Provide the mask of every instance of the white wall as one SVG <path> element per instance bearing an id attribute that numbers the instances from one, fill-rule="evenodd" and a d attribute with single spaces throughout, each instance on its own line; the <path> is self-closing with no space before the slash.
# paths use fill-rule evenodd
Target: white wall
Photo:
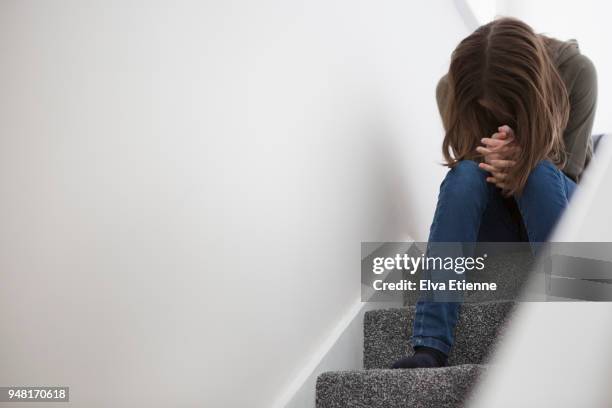
<path id="1" fill-rule="evenodd" d="M 505 0 L 497 0 L 497 11 L 499 15 L 512 16 L 523 19 L 537 31 L 563 40 L 572 39 L 577 39 L 582 52 L 592 60 L 596 67 L 598 74 L 598 106 L 593 133 L 612 133 L 612 78 L 612 56 L 610 52 L 610 43 L 612 39 L 612 32 L 609 26 L 609 17 L 612 13 L 612 6 L 609 1 L 601 0 Z"/>
<path id="2" fill-rule="evenodd" d="M 451 50 L 467 33 L 450 0 L 414 4 L 404 1 L 279 1 L 156 2 L 67 0 L 61 1 L 0 1 L 0 309 L 0 384 L 34 385 L 45 384 L 70 385 L 73 406 L 270 406 L 328 332 L 359 296 L 359 242 L 363 240 L 425 239 L 443 170 L 438 164 L 442 133 L 434 100 L 435 81 L 446 70 Z"/>

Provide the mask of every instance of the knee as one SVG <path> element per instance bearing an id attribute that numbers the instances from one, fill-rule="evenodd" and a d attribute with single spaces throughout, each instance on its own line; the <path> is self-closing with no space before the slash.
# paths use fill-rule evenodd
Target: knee
<path id="1" fill-rule="evenodd" d="M 454 196 L 476 196 L 487 192 L 486 172 L 478 167 L 477 163 L 471 160 L 462 160 L 455 165 L 447 174 L 442 184 L 441 189 Z"/>
<path id="2" fill-rule="evenodd" d="M 542 160 L 536 165 L 529 175 L 523 191 L 523 195 L 532 191 L 537 192 L 556 186 L 563 188 L 560 170 L 549 160 Z"/>

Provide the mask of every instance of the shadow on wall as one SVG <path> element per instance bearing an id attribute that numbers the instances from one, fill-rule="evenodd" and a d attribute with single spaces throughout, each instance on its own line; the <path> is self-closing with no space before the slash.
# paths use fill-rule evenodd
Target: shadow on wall
<path id="1" fill-rule="evenodd" d="M 412 185 L 405 173 L 406 167 L 401 164 L 410 158 L 410 153 L 399 148 L 395 141 L 392 129 L 381 121 L 371 121 L 365 124 L 364 128 L 368 135 L 367 149 L 369 153 L 367 157 L 368 162 L 364 163 L 364 167 L 371 170 L 370 179 L 368 185 L 375 187 L 370 191 L 377 196 L 385 215 L 375 238 L 380 241 L 404 241 L 413 239 L 419 226 L 415 221 L 416 208 L 413 201 L 418 199 L 418 195 L 410 192 L 418 192 L 419 186 Z"/>

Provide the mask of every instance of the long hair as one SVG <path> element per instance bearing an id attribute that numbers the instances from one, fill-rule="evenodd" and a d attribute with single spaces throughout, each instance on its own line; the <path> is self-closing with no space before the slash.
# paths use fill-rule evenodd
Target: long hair
<path id="1" fill-rule="evenodd" d="M 511 18 L 500 18 L 480 27 L 458 45 L 452 54 L 448 78 L 448 103 L 443 115 L 443 122 L 446 133 L 443 143 L 443 152 L 447 167 L 452 167 L 460 160 L 479 160 L 483 157 L 475 151 L 482 137 L 491 137 L 501 125 L 509 125 L 514 131 L 516 142 L 521 149 L 514 166 L 507 171 L 507 194 L 521 193 L 530 173 L 540 160 L 549 159 L 559 167 L 563 167 L 566 159 L 562 135 L 569 117 L 569 97 L 565 86 L 551 59 L 549 48 L 549 39 L 535 33 L 531 27 L 519 20 Z"/>

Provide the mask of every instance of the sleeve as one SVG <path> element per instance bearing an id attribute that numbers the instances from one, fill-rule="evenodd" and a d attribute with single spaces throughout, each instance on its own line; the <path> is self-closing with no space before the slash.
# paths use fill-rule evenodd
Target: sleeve
<path id="1" fill-rule="evenodd" d="M 592 148 L 591 135 L 595 114 L 597 98 L 597 76 L 594 64 L 585 55 L 580 55 L 581 68 L 579 70 L 569 95 L 570 103 L 570 117 L 564 133 L 564 139 L 566 151 L 568 155 L 566 164 L 563 170 L 567 175 L 576 181 L 579 181 L 580 177 L 592 154 Z"/>

